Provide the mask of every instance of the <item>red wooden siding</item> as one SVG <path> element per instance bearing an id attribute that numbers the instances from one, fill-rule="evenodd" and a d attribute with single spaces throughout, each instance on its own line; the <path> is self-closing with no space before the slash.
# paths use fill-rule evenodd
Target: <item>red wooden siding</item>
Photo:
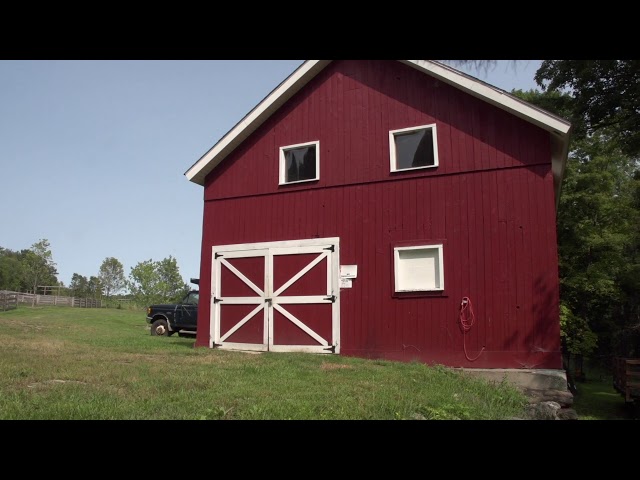
<path id="1" fill-rule="evenodd" d="M 205 183 L 205 200 L 363 183 L 398 178 L 434 176 L 452 173 L 550 163 L 550 150 L 548 133 L 516 117 L 396 61 L 367 61 L 353 62 L 337 61 L 332 63 L 271 117 L 248 139 L 210 174 Z M 397 129 L 433 123 L 437 124 L 440 165 L 437 169 L 389 173 L 389 131 Z M 279 147 L 308 142 L 320 139 L 320 181 L 283 186 L 278 186 Z M 520 140 L 527 144 L 520 152 Z"/>
<path id="2" fill-rule="evenodd" d="M 501 110 L 395 61 L 334 61 L 278 111 L 206 178 L 200 289 L 204 300 L 210 296 L 211 245 L 332 237 L 340 237 L 340 264 L 358 264 L 358 274 L 351 289 L 341 289 L 341 354 L 484 368 L 561 368 L 558 310 L 558 281 L 554 194 L 548 133 Z M 443 295 L 394 296 L 393 247 L 410 242 L 443 243 L 445 288 Z M 406 172 L 389 173 L 389 130 L 433 123 L 437 125 L 439 168 Z M 278 147 L 320 140 L 320 181 L 278 187 Z M 465 358 L 458 316 L 461 298 L 471 297 L 477 320 L 466 339 L 467 350 L 473 359 L 484 346 L 484 351 L 473 363 Z M 209 305 L 205 300 L 200 305 L 197 345 L 209 345 Z"/>

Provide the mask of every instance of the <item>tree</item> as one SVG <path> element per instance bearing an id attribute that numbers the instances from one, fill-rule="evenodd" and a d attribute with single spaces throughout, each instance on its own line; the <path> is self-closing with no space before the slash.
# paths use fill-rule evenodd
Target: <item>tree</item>
<path id="1" fill-rule="evenodd" d="M 640 60 L 544 60 L 535 75 L 536 83 L 546 91 L 567 91 L 575 99 L 574 118 L 580 118 L 579 126 L 584 124 L 585 133 L 590 135 L 605 128 L 617 143 L 621 151 L 626 155 L 637 158 L 640 153 Z"/>
<path id="2" fill-rule="evenodd" d="M 38 285 L 57 285 L 58 281 L 56 277 L 57 273 L 56 264 L 53 260 L 49 242 L 46 238 L 41 240 L 33 244 L 30 249 L 21 252 L 23 266 L 25 274 L 25 282 L 28 289 L 36 293 Z"/>
<path id="3" fill-rule="evenodd" d="M 100 281 L 104 289 L 104 292 L 107 298 L 124 288 L 126 280 L 124 274 L 123 264 L 117 259 L 113 257 L 107 257 L 100 266 L 99 277 Z"/>
<path id="4" fill-rule="evenodd" d="M 88 283 L 88 279 L 84 276 L 74 273 L 72 277 L 71 281 L 69 285 L 69 289 L 71 290 L 74 297 L 86 298 L 90 297 Z"/>
<path id="5" fill-rule="evenodd" d="M 495 68 L 497 61 L 495 60 L 441 60 L 441 62 L 447 63 L 452 65 L 455 67 L 459 67 L 468 66 L 475 69 L 477 72 L 482 71 L 485 73 L 491 68 Z M 514 66 L 516 61 L 514 59 Z"/>
<path id="6" fill-rule="evenodd" d="M 87 285 L 88 293 L 90 298 L 97 299 L 101 299 L 103 292 L 103 286 L 101 281 L 98 277 L 94 276 L 90 276 Z"/>
<path id="7" fill-rule="evenodd" d="M 640 219 L 639 211 L 633 204 L 634 172 L 637 168 L 623 152 L 613 135 L 599 133 L 574 142 L 574 147 L 567 168 L 558 214 L 558 235 L 561 283 L 561 297 L 573 314 L 587 320 L 589 326 L 598 337 L 602 353 L 612 353 L 617 333 L 631 320 L 622 282 L 634 268 L 629 255 L 638 245 L 634 232 Z"/>
<path id="8" fill-rule="evenodd" d="M 518 89 L 510 92 L 517 97 L 565 119 L 572 123 L 572 138 L 584 138 L 584 129 L 576 129 L 576 123 L 581 120 L 575 116 L 575 99 L 570 95 L 566 93 L 553 90 L 545 92 L 541 92 L 537 90 L 531 90 L 525 91 Z"/>
<path id="9" fill-rule="evenodd" d="M 173 257 L 169 257 L 157 262 L 150 259 L 139 263 L 134 268 L 132 266 L 127 285 L 136 302 L 142 304 L 150 305 L 155 303 L 170 302 L 176 301 L 188 291 L 188 285 L 184 283 L 182 278 L 179 273 L 177 262 Z"/>
<path id="10" fill-rule="evenodd" d="M 588 356 L 597 348 L 597 336 L 590 328 L 585 318 L 574 315 L 570 308 L 564 304 L 560 304 L 560 315 L 561 337 L 563 348 L 570 354 L 580 356 Z"/>
<path id="11" fill-rule="evenodd" d="M 167 299 L 171 302 L 177 302 L 188 292 L 189 286 L 185 284 L 180 274 L 176 259 L 171 256 L 156 263 L 156 270 L 158 277 L 158 286 L 159 292 L 162 297 Z"/>
<path id="12" fill-rule="evenodd" d="M 21 263 L 19 253 L 0 247 L 0 290 L 19 291 L 21 287 L 22 280 L 24 275 L 23 271 L 23 267 Z"/>

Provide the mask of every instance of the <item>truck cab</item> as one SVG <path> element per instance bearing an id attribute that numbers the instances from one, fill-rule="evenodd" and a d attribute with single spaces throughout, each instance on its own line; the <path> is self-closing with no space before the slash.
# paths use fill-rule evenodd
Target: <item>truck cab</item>
<path id="1" fill-rule="evenodd" d="M 147 308 L 147 313 L 146 320 L 150 327 L 150 332 L 152 336 L 170 336 L 177 333 L 181 336 L 191 336 L 196 335 L 199 297 L 199 292 L 196 290 L 190 290 L 179 303 L 173 304 L 158 304 L 152 305 Z M 198 279 L 191 279 L 192 283 L 198 284 Z"/>

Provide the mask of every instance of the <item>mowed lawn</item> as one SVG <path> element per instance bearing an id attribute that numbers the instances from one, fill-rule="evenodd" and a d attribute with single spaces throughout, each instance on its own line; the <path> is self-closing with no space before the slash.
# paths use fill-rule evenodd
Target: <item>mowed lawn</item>
<path id="1" fill-rule="evenodd" d="M 586 367 L 586 380 L 581 382 L 577 383 L 577 393 L 574 397 L 574 408 L 578 414 L 581 420 L 630 420 L 640 418 L 638 406 L 632 402 L 626 403 L 623 395 L 613 388 L 613 377 L 611 373 L 601 368 L 592 368 Z"/>
<path id="2" fill-rule="evenodd" d="M 0 419 L 162 419 L 187 420 L 208 419 L 293 420 L 488 419 L 502 419 L 522 416 L 525 400 L 521 393 L 507 384 L 491 384 L 439 366 L 352 358 L 346 356 L 281 353 L 250 353 L 194 348 L 194 338 L 150 337 L 144 311 L 21 306 L 16 310 L 0 313 Z"/>

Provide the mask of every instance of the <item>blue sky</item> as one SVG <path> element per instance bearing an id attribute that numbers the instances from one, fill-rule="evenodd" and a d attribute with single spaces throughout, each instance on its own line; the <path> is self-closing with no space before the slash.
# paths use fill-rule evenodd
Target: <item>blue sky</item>
<path id="1" fill-rule="evenodd" d="M 126 276 L 138 262 L 175 257 L 185 282 L 199 275 L 202 224 L 203 188 L 187 180 L 183 173 L 274 88 L 303 62 L 297 60 L 0 60 L 0 203 L 4 217 L 0 227 L 0 247 L 21 251 L 44 237 L 50 241 L 60 280 L 68 285 L 74 272 L 86 276 L 97 275 L 102 261 L 108 257 L 117 257 L 123 264 Z M 537 88 L 533 79 L 540 60 L 500 61 L 487 71 L 469 69 L 467 73 L 505 90 Z"/>

